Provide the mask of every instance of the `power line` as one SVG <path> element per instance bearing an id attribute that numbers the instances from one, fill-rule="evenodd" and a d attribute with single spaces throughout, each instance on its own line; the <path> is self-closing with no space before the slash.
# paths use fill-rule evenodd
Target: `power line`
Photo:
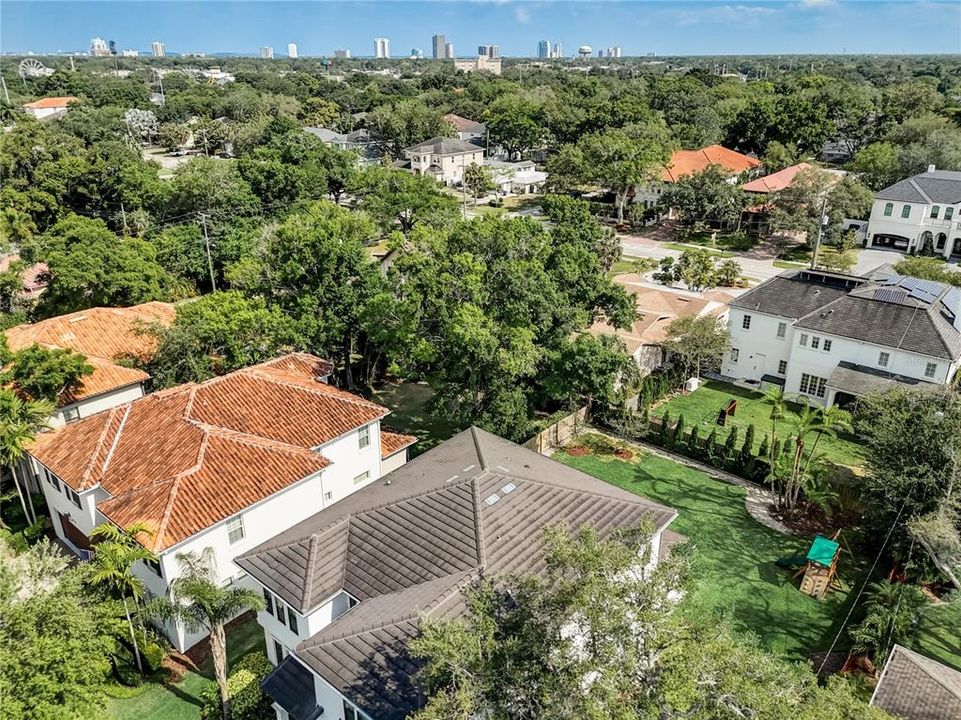
<path id="1" fill-rule="evenodd" d="M 843 632 L 869 581 L 880 559 L 907 504 L 907 499 L 905 499 L 886 535 L 885 539 L 877 554 L 871 567 L 866 575 L 859 591 L 848 611 L 836 635 L 824 657 L 821 664 L 818 669 L 817 674 L 820 675 Z"/>

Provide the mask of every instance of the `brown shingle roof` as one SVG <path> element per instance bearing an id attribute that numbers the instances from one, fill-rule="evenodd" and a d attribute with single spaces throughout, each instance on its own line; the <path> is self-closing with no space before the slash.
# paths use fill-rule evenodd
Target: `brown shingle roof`
<path id="1" fill-rule="evenodd" d="M 546 526 L 559 523 L 574 528 L 590 524 L 604 538 L 649 519 L 661 530 L 675 518 L 676 512 L 473 427 L 441 444 L 409 463 L 236 559 L 237 564 L 299 611 L 306 614 L 343 589 L 362 602 L 299 646 L 294 654 L 372 717 L 388 720 L 404 717 L 418 702 L 409 677 L 416 667 L 406 652 L 407 641 L 416 634 L 420 616 L 449 617 L 464 612 L 459 588 L 484 571 L 493 574 L 536 574 L 544 572 L 542 532 Z"/>
<path id="2" fill-rule="evenodd" d="M 97 508 L 121 527 L 140 520 L 152 526 L 154 534 L 145 544 L 155 551 L 165 549 L 329 465 L 329 460 L 311 449 L 386 415 L 387 409 L 316 380 L 329 374 L 330 364 L 308 354 L 293 354 L 198 384 L 189 384 L 159 392 L 39 436 L 28 451 L 76 491 L 99 485 L 112 496 Z"/>
<path id="3" fill-rule="evenodd" d="M 894 645 L 870 704 L 906 720 L 956 720 L 961 717 L 961 672 L 899 645 Z"/>
<path id="4" fill-rule="evenodd" d="M 63 405 L 143 381 L 149 376 L 141 370 L 120 365 L 117 361 L 125 359 L 148 360 L 156 348 L 156 337 L 137 331 L 144 326 L 155 323 L 169 325 L 175 317 L 174 304 L 160 302 L 150 302 L 126 308 L 113 308 L 97 307 L 7 329 L 4 333 L 10 349 L 15 351 L 36 344 L 44 347 L 69 349 L 84 355 L 95 371 L 84 379 L 80 388 L 59 398 L 59 404 Z"/>

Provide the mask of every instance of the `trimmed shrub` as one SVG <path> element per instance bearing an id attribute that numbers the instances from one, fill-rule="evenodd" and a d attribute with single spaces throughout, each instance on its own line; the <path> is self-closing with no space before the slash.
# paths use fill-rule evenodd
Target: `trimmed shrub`
<path id="1" fill-rule="evenodd" d="M 736 462 L 737 452 L 738 429 L 735 425 L 731 429 L 725 441 L 723 448 L 722 459 L 725 464 L 732 462 Z"/>
<path id="2" fill-rule="evenodd" d="M 671 431 L 669 440 L 669 444 L 671 448 L 683 449 L 684 416 L 680 414 L 674 427 Z"/>
<path id="3" fill-rule="evenodd" d="M 264 653 L 250 653 L 242 658 L 234 667 L 227 680 L 228 692 L 231 702 L 231 720 L 274 720 L 275 714 L 269 701 L 261 689 L 261 681 L 275 669 Z M 201 712 L 201 720 L 217 720 L 221 715 L 219 689 L 215 684 L 202 691 L 201 696 L 202 703 Z"/>
<path id="4" fill-rule="evenodd" d="M 757 458 L 764 459 L 768 459 L 770 454 L 770 447 L 767 435 L 762 437 L 762 438 L 757 455 Z"/>

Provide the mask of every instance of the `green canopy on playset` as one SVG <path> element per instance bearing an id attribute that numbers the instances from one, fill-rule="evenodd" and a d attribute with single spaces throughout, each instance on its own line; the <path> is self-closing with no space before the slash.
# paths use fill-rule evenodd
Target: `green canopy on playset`
<path id="1" fill-rule="evenodd" d="M 839 545 L 837 542 L 817 534 L 806 556 L 807 560 L 827 568 L 831 566 L 838 551 Z"/>

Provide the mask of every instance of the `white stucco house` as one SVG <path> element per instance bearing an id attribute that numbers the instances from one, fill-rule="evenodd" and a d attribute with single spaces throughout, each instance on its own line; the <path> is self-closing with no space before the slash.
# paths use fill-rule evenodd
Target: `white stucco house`
<path id="1" fill-rule="evenodd" d="M 784 272 L 729 302 L 730 347 L 722 363 L 721 373 L 732 378 L 782 387 L 787 396 L 827 406 L 835 404 L 848 405 L 867 392 L 893 384 L 951 384 L 961 360 L 961 289 L 939 283 L 898 275 L 885 265 L 864 277 L 814 270 Z"/>
<path id="2" fill-rule="evenodd" d="M 40 435 L 28 450 L 38 473 L 56 533 L 68 548 L 87 559 L 93 551 L 88 537 L 97 525 L 106 521 L 123 528 L 144 522 L 151 530 L 136 539 L 157 555 L 157 563 L 138 563 L 135 570 L 153 596 L 167 596 L 171 582 L 181 574 L 177 554 L 213 548 L 221 582 L 253 585 L 233 560 L 242 553 L 372 483 L 406 461 L 406 451 L 416 438 L 382 430 L 381 421 L 389 410 L 327 384 L 332 365 L 309 354 L 291 354 L 201 383 L 192 383 L 157 392 Z M 174 646 L 182 652 L 203 638 L 178 625 L 164 627 Z"/>
<path id="3" fill-rule="evenodd" d="M 484 164 L 491 169 L 492 180 L 499 195 L 530 194 L 540 192 L 543 188 L 548 176 L 546 172 L 537 170 L 534 162 L 530 160 L 511 162 L 487 159 Z"/>
<path id="4" fill-rule="evenodd" d="M 257 616 L 264 630 L 270 660 L 278 667 L 262 684 L 280 720 L 403 720 L 425 701 L 413 678 L 420 664 L 407 653 L 407 642 L 417 634 L 421 617 L 456 618 L 466 610 L 461 590 L 481 575 L 526 574 L 543 572 L 543 530 L 548 524 L 593 525 L 602 539 L 650 520 L 654 535 L 642 555 L 649 571 L 680 537 L 667 529 L 678 513 L 476 428 L 469 428 L 379 480 L 242 555 L 236 562 L 261 586 L 268 607 Z"/>
<path id="5" fill-rule="evenodd" d="M 416 175 L 426 175 L 448 185 L 458 184 L 463 176 L 464 169 L 473 163 L 484 164 L 484 149 L 472 143 L 455 138 L 436 137 L 403 150 L 405 159 L 395 162 L 394 166 L 408 171 Z"/>
<path id="6" fill-rule="evenodd" d="M 64 96 L 62 97 L 49 97 L 23 104 L 20 108 L 26 113 L 37 119 L 44 119 L 58 117 L 66 113 L 70 103 L 76 102 L 78 98 L 71 96 Z"/>
<path id="7" fill-rule="evenodd" d="M 944 256 L 961 255 L 961 171 L 938 170 L 930 165 L 927 172 L 903 180 L 878 192 L 874 201 L 867 227 L 866 246 L 887 246 L 906 251 Z"/>

